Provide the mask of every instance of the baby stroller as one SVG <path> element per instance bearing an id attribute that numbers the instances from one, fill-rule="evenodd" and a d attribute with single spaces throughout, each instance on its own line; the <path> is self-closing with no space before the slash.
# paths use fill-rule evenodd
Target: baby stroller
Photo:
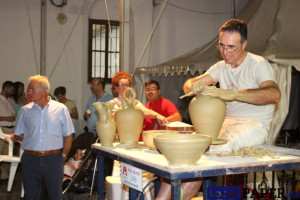
<path id="1" fill-rule="evenodd" d="M 91 145 L 96 142 L 97 138 L 96 139 L 92 133 L 85 132 L 78 136 L 73 142 L 72 146 L 68 155 L 67 160 L 72 157 L 75 153 L 77 149 L 80 149 L 85 150 L 83 160 L 81 166 L 76 170 L 72 177 L 69 177 L 63 181 L 62 188 L 63 186 L 63 194 L 64 194 L 69 191 L 71 192 L 82 193 L 90 192 L 93 184 L 93 180 L 92 180 L 94 176 L 92 168 L 93 169 L 94 168 L 96 159 L 96 154 L 91 151 Z"/>

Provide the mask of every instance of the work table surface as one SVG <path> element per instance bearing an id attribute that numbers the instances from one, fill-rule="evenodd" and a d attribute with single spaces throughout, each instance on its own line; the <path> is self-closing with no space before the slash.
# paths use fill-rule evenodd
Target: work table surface
<path id="1" fill-rule="evenodd" d="M 156 150 L 149 150 L 142 142 L 132 147 L 128 147 L 125 145 L 118 143 L 114 143 L 112 147 L 103 147 L 98 142 L 92 145 L 93 150 L 101 154 L 131 165 L 170 179 L 194 178 L 198 177 L 213 176 L 231 174 L 245 173 L 261 171 L 281 170 L 286 169 L 292 169 L 300 167 L 300 150 L 285 148 L 281 147 L 264 145 L 255 147 L 269 150 L 275 153 L 275 157 L 273 158 L 267 156 L 262 158 L 257 158 L 233 156 L 220 157 L 208 155 L 209 153 L 204 154 L 198 161 L 196 165 L 190 166 L 177 166 L 169 165 L 165 157 Z"/>

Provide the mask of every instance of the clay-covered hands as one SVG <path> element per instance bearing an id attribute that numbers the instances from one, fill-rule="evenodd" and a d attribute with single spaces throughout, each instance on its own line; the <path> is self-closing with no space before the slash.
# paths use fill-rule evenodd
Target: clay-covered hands
<path id="1" fill-rule="evenodd" d="M 188 96 L 195 95 L 201 92 L 204 86 L 206 86 L 206 83 L 200 80 L 196 81 L 191 85 L 190 92 L 189 92 L 179 98 L 181 99 Z"/>
<path id="2" fill-rule="evenodd" d="M 191 85 L 191 89 L 190 92 L 194 93 L 192 94 L 197 94 L 201 92 L 204 87 L 205 85 L 206 87 L 206 83 L 200 80 L 199 80 L 195 82 Z"/>
<path id="3" fill-rule="evenodd" d="M 203 95 L 207 95 L 213 97 L 217 97 L 224 100 L 225 101 L 232 101 L 236 98 L 237 94 L 237 92 L 235 91 L 226 90 L 221 88 L 217 88 L 214 86 L 204 86 L 201 93 Z"/>

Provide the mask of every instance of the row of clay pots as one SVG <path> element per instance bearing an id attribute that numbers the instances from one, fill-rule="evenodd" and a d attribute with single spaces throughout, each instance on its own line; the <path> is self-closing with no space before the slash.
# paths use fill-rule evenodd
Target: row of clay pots
<path id="1" fill-rule="evenodd" d="M 169 164 L 182 165 L 191 165 L 196 163 L 198 155 L 198 160 L 210 144 L 217 140 L 218 135 L 224 120 L 226 112 L 226 105 L 224 101 L 218 98 L 197 94 L 192 100 L 189 106 L 189 111 L 192 122 L 197 135 L 203 135 L 201 136 L 197 136 L 190 134 L 183 136 L 178 136 L 181 134 L 170 134 L 173 136 L 157 136 L 154 140 L 158 148 L 166 157 L 169 163 Z M 121 144 L 137 144 L 142 129 L 144 118 L 142 111 L 135 109 L 134 105 L 136 96 L 136 91 L 132 88 L 128 88 L 124 91 L 123 96 L 122 109 L 115 112 L 116 124 L 110 115 L 114 106 L 114 102 L 97 103 L 93 104 L 99 114 L 99 120 L 96 124 L 96 129 L 102 146 L 112 146 L 117 131 Z M 175 152 L 174 149 L 180 149 L 180 152 L 186 155 L 192 154 L 193 151 L 198 152 L 193 156 L 182 156 L 183 160 L 176 158 L 176 154 L 173 155 L 171 152 Z M 169 157 L 174 156 L 174 159 Z M 190 157 L 194 159 L 187 159 Z"/>
<path id="2" fill-rule="evenodd" d="M 115 118 L 116 122 L 112 119 L 112 110 L 115 104 L 114 102 L 97 102 L 93 104 L 97 111 L 99 115 L 99 121 L 97 121 L 95 127 L 102 146 L 112 146 L 115 138 L 116 133 L 117 131 L 121 144 L 127 144 L 131 145 L 133 144 L 137 144 L 139 139 L 140 133 L 142 132 L 142 128 L 144 120 L 143 112 L 139 110 L 134 107 L 136 95 L 135 89 L 131 88 L 125 88 L 123 95 L 122 109 L 117 110 L 115 114 Z"/>

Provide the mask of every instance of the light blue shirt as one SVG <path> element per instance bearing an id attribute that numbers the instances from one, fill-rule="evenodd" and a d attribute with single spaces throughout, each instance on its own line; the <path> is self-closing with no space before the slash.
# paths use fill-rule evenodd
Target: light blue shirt
<path id="1" fill-rule="evenodd" d="M 67 107 L 63 104 L 56 101 L 50 100 L 46 106 L 42 109 L 39 105 L 32 102 L 22 107 L 19 112 L 17 119 L 15 130 L 15 135 L 19 136 L 25 134 L 22 142 L 22 149 L 38 151 L 46 151 L 58 149 L 63 148 L 63 138 L 70 135 L 75 132 L 73 124 Z"/>
<path id="2" fill-rule="evenodd" d="M 87 120 L 87 125 L 89 132 L 93 133 L 96 137 L 97 135 L 95 128 L 95 123 L 99 120 L 98 113 L 92 104 L 96 102 L 104 102 L 112 100 L 114 98 L 111 95 L 105 92 L 104 95 L 97 100 L 96 97 L 96 95 L 91 96 L 88 101 L 86 108 L 86 110 L 91 110 L 91 115 Z"/>

